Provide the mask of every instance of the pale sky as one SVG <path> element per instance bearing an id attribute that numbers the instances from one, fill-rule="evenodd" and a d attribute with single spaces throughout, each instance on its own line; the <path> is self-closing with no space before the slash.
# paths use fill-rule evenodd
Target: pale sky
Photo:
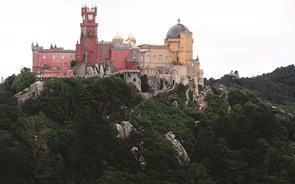
<path id="1" fill-rule="evenodd" d="M 98 9 L 97 20 L 99 24 L 98 31 L 99 40 L 111 41 L 112 37 L 118 33 L 125 38 L 131 33 L 137 40 L 137 44 L 163 44 L 168 29 L 177 23 L 179 17 L 182 23 L 193 33 L 194 43 L 194 58 L 199 55 L 201 67 L 204 71 L 204 77 L 218 78 L 228 73 L 232 70 L 238 70 L 241 77 L 250 77 L 270 72 L 278 67 L 290 65 L 295 63 L 295 0 L 162 0 L 99 0 L 0 0 L 0 21 L 1 25 L 0 34 L 2 38 L 0 42 L 0 76 L 6 77 L 14 73 L 18 74 L 22 66 L 32 68 L 32 59 L 31 42 L 37 43 L 45 48 L 49 48 L 51 43 L 66 49 L 75 49 L 75 45 L 80 35 L 81 10 L 82 4 L 97 5 Z"/>

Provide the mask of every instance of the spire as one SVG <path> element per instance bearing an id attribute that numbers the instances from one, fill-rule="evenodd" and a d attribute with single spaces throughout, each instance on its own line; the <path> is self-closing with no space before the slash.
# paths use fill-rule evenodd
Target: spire
<path id="1" fill-rule="evenodd" d="M 181 21 L 179 17 L 177 21 L 178 23 L 179 25 Z"/>

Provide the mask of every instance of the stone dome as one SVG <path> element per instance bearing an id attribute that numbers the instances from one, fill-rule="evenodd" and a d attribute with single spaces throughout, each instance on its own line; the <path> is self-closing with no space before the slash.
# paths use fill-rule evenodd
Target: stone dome
<path id="1" fill-rule="evenodd" d="M 180 19 L 178 19 L 178 24 L 175 25 L 170 28 L 167 33 L 166 38 L 180 38 L 180 33 L 183 32 L 190 32 L 188 28 L 182 24 L 180 23 Z"/>

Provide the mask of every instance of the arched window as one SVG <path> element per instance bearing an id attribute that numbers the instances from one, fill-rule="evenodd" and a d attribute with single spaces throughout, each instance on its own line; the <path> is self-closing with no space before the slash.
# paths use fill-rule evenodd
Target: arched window
<path id="1" fill-rule="evenodd" d="M 147 62 L 148 61 L 150 61 L 150 56 L 148 54 L 146 57 Z"/>
<path id="2" fill-rule="evenodd" d="M 156 55 L 153 56 L 153 61 L 156 61 Z"/>
<path id="3" fill-rule="evenodd" d="M 159 61 L 162 61 L 162 55 L 159 55 Z"/>
<path id="4" fill-rule="evenodd" d="M 165 56 L 165 60 L 167 63 L 168 59 L 168 56 Z"/>

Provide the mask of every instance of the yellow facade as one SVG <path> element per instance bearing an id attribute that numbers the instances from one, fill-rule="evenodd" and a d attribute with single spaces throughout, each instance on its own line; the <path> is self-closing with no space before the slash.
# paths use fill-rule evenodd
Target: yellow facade
<path id="1" fill-rule="evenodd" d="M 144 68 L 145 68 L 147 72 L 146 74 L 153 74 L 152 69 L 162 67 L 168 67 L 172 65 L 173 57 L 167 46 L 163 45 L 152 45 L 144 44 L 146 45 L 141 45 L 138 47 L 142 50 L 144 50 L 144 59 L 145 57 Z"/>
<path id="2" fill-rule="evenodd" d="M 173 60 L 175 64 L 185 65 L 190 64 L 192 63 L 193 57 L 193 44 L 192 33 L 190 32 L 181 32 L 180 34 L 180 38 L 166 38 L 165 41 L 165 45 L 169 47 L 170 51 L 171 52 L 173 56 Z"/>

